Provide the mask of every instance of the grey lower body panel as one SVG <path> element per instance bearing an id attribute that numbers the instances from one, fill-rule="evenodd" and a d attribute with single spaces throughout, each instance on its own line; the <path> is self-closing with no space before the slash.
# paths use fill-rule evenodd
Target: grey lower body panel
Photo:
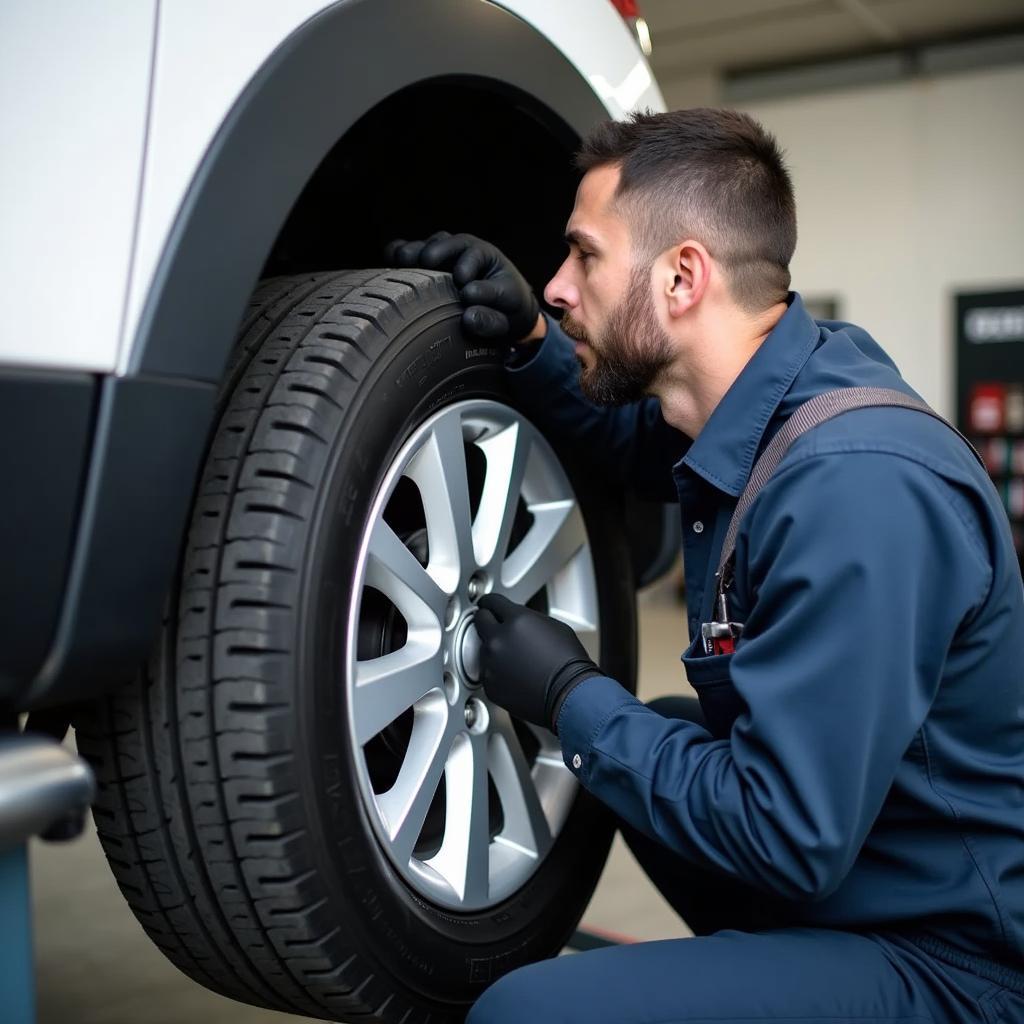
<path id="1" fill-rule="evenodd" d="M 95 411 L 96 378 L 86 373 L 58 373 L 6 368 L 0 371 L 0 491 L 0 558 L 4 569 L 0 574 L 0 709 L 7 705 L 44 660 L 56 630 L 86 472 Z"/>
<path id="2" fill-rule="evenodd" d="M 0 583 L 3 641 L 0 645 L 0 709 L 19 711 L 73 702 L 99 693 L 129 676 L 149 652 L 160 620 L 161 606 L 172 579 L 214 407 L 215 386 L 177 378 L 97 378 L 81 375 L 5 374 L 0 387 L 20 397 L 0 406 L 7 437 L 0 471 L 8 497 L 0 510 L 0 539 L 10 568 Z M 31 410 L 31 416 L 15 417 L 11 410 Z"/>

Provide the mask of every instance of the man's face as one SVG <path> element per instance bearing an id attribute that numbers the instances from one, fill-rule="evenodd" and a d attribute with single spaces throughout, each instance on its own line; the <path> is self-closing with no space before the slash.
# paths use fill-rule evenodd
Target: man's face
<path id="1" fill-rule="evenodd" d="M 604 405 L 620 405 L 637 400 L 647 393 L 658 373 L 671 362 L 671 340 L 658 320 L 653 299 L 649 264 L 634 266 L 629 226 L 611 204 L 620 174 L 616 167 L 600 167 L 588 172 L 581 183 L 565 235 L 571 252 L 545 289 L 545 301 L 563 309 L 562 328 L 576 343 L 576 354 L 581 364 L 580 388 L 588 399 Z"/>

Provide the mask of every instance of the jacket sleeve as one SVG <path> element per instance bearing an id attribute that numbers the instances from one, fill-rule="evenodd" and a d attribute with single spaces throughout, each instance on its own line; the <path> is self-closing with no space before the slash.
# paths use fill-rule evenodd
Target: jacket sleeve
<path id="1" fill-rule="evenodd" d="M 644 498 L 677 501 L 678 496 L 671 474 L 672 467 L 685 453 L 691 442 L 687 437 L 667 424 L 661 413 L 660 403 L 654 398 L 616 408 L 594 405 L 583 396 L 578 385 L 579 367 L 571 341 L 552 318 L 546 317 L 548 328 L 546 337 L 531 357 L 508 368 L 507 377 L 518 405 L 551 436 L 568 442 L 579 456 L 595 467 L 605 479 L 631 488 Z"/>
<path id="2" fill-rule="evenodd" d="M 963 495 L 926 467 L 900 456 L 871 452 L 848 452 L 841 455 L 815 455 L 777 473 L 753 505 L 741 534 L 737 565 L 745 567 L 744 591 L 756 595 L 734 655 L 719 655 L 743 705 L 728 739 L 715 740 L 699 726 L 659 716 L 605 676 L 585 681 L 566 699 L 557 725 L 565 759 L 582 783 L 628 822 L 690 860 L 791 900 L 821 899 L 845 878 L 882 806 L 901 759 L 926 716 L 940 682 L 946 651 L 960 623 L 982 604 L 992 578 L 988 561 Z"/>

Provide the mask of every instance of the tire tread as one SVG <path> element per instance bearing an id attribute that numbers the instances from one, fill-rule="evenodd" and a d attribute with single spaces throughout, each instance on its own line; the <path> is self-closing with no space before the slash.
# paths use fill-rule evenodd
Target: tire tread
<path id="1" fill-rule="evenodd" d="M 405 319 L 402 302 L 454 299 L 448 276 L 420 271 L 356 271 L 265 280 L 254 293 L 225 375 L 220 417 L 200 480 L 181 566 L 179 591 L 165 622 L 160 649 L 133 685 L 89 709 L 76 722 L 79 749 L 95 768 L 99 785 L 94 817 L 111 868 L 138 920 L 169 960 L 200 983 L 231 998 L 289 1012 L 344 1020 L 439 1021 L 439 1016 L 411 1007 L 346 940 L 343 923 L 333 920 L 307 849 L 288 725 L 293 699 L 276 668 L 288 651 L 299 597 L 296 532 L 305 529 L 312 515 L 320 466 L 362 378 Z"/>

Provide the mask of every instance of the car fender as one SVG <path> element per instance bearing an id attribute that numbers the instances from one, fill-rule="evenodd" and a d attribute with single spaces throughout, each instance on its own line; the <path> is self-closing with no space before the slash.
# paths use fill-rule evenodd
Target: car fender
<path id="1" fill-rule="evenodd" d="M 494 80 L 536 98 L 579 134 L 602 117 L 622 113 L 614 97 L 661 103 L 641 54 L 610 4 L 587 5 L 588 13 L 600 12 L 593 38 L 602 41 L 589 59 L 578 42 L 570 46 L 567 23 L 542 14 L 537 4 L 524 2 L 503 7 L 481 0 L 439 0 L 428 5 L 398 0 L 349 0 L 321 8 L 263 56 L 283 32 L 277 23 L 265 34 L 249 3 L 218 4 L 216 26 L 198 3 L 164 5 L 161 15 L 146 175 L 119 372 L 181 375 L 206 380 L 218 379 L 232 343 L 235 328 L 273 239 L 306 181 L 335 142 L 368 110 L 403 87 L 434 77 L 460 75 Z M 591 69 L 589 78 L 543 31 L 557 29 L 564 46 Z M 607 86 L 598 82 L 597 63 L 615 51 L 619 59 L 601 65 Z M 221 62 L 209 83 L 205 69 Z M 274 149 L 267 153 L 265 139 L 274 138 Z M 282 5 L 295 14 L 302 4 Z"/>

